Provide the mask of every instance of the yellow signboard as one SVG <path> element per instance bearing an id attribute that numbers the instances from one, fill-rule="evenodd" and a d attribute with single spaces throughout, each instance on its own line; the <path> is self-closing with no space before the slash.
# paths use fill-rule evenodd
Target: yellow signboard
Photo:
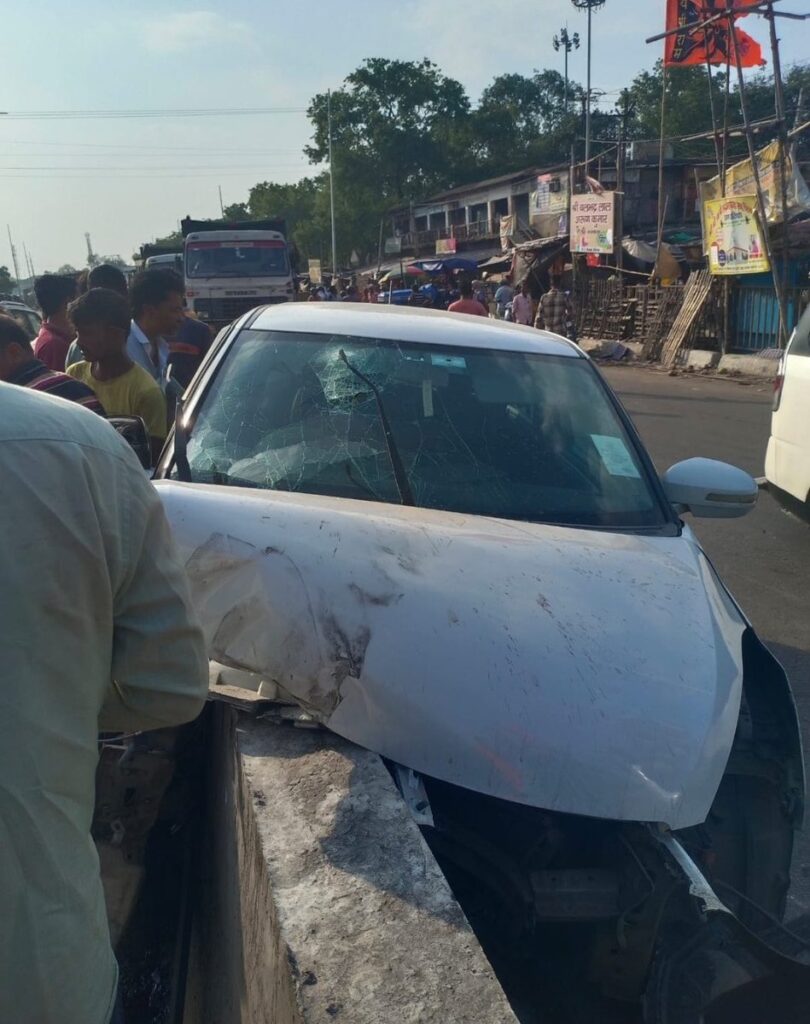
<path id="1" fill-rule="evenodd" d="M 614 252 L 614 192 L 606 192 L 599 194 L 585 194 L 571 196 L 570 251 L 579 253 L 608 254 Z"/>
<path id="2" fill-rule="evenodd" d="M 728 197 L 724 199 L 711 200 L 704 203 L 704 222 L 710 273 L 718 275 L 736 275 L 769 272 L 770 267 L 757 214 L 757 200 L 755 195 Z"/>
<path id="3" fill-rule="evenodd" d="M 757 166 L 764 199 L 766 215 L 769 224 L 781 223 L 784 219 L 782 205 L 782 187 L 780 165 L 780 141 L 775 141 L 756 153 Z M 788 151 L 785 156 L 786 186 L 789 216 L 810 210 L 810 191 L 794 159 L 793 151 Z M 746 159 L 728 168 L 726 172 L 726 195 L 738 197 L 756 194 L 756 184 L 751 159 Z M 703 202 L 720 199 L 722 195 L 720 177 L 715 177 L 700 184 L 700 195 Z"/>

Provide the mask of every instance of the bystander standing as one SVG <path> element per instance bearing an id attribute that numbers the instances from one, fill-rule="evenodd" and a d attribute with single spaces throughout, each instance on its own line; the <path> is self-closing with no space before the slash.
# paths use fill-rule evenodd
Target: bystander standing
<path id="1" fill-rule="evenodd" d="M 129 447 L 105 422 L 72 404 L 0 382 L 0 476 L 3 482 L 3 530 L 0 536 L 0 573 L 5 595 L 0 630 L 4 680 L 0 728 L 0 1017 L 5 1024 L 99 1024 L 120 1020 L 116 999 L 118 971 L 111 944 L 98 858 L 91 834 L 100 730 L 130 733 L 178 725 L 195 718 L 203 707 L 209 681 L 205 647 L 160 500 Z"/>
<path id="2" fill-rule="evenodd" d="M 75 334 L 67 316 L 67 307 L 76 295 L 76 283 L 73 278 L 52 274 L 48 274 L 36 279 L 34 287 L 36 298 L 44 317 L 38 336 L 34 344 L 34 355 L 51 370 L 62 371 L 65 367 L 67 354 Z"/>
<path id="3" fill-rule="evenodd" d="M 466 280 L 461 283 L 460 288 L 461 297 L 456 301 L 450 304 L 448 308 L 449 312 L 469 314 L 488 317 L 488 310 L 479 302 L 473 296 L 473 289 L 470 281 Z"/>
<path id="4" fill-rule="evenodd" d="M 77 295 L 83 295 L 91 288 L 105 288 L 113 290 L 128 300 L 128 286 L 126 277 L 120 269 L 110 264 L 101 264 L 88 271 L 83 271 L 77 286 Z M 71 344 L 65 363 L 65 369 L 74 363 L 82 361 L 83 357 L 76 341 Z"/>
<path id="5" fill-rule="evenodd" d="M 550 283 L 550 289 L 541 297 L 535 321 L 535 327 L 566 337 L 571 333 L 569 324 L 573 317 L 573 311 L 567 295 L 560 287 L 560 279 L 558 275 L 552 275 Z"/>
<path id="6" fill-rule="evenodd" d="M 134 363 L 128 354 L 127 341 L 129 333 L 129 308 L 125 299 L 111 289 L 92 289 L 73 303 L 69 311 L 85 361 L 72 365 L 67 372 L 92 388 L 109 416 L 124 415 L 138 416 L 143 419 L 151 440 L 153 459 L 157 457 L 167 434 L 166 401 L 161 388 L 143 367 Z"/>
<path id="7" fill-rule="evenodd" d="M 504 319 L 506 312 L 506 308 L 513 300 L 515 292 L 511 285 L 507 281 L 503 281 L 496 291 L 494 297 L 496 305 L 496 317 L 500 319 Z"/>
<path id="8" fill-rule="evenodd" d="M 0 315 L 0 380 L 74 402 L 104 416 L 104 409 L 91 388 L 63 372 L 49 369 L 34 353 L 25 330 L 11 317 Z"/>
<path id="9" fill-rule="evenodd" d="M 512 317 L 514 322 L 521 324 L 530 326 L 532 324 L 533 308 L 532 299 L 529 290 L 528 282 L 524 280 L 521 286 L 520 292 L 513 297 L 512 304 Z"/>

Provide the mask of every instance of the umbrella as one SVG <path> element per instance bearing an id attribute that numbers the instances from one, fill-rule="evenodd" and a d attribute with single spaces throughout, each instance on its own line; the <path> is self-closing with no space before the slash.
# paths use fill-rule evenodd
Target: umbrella
<path id="1" fill-rule="evenodd" d="M 444 273 L 450 271 L 461 270 L 473 273 L 478 271 L 478 265 L 476 261 L 461 258 L 456 256 L 433 260 L 419 260 L 410 265 L 425 273 L 430 274 Z"/>

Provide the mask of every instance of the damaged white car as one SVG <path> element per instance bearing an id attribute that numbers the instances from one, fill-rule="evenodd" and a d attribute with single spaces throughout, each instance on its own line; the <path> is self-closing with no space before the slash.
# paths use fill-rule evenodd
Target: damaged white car
<path id="1" fill-rule="evenodd" d="M 359 305 L 290 304 L 252 312 L 222 334 L 190 388 L 157 471 L 157 484 L 186 562 L 214 661 L 258 675 L 265 693 L 299 707 L 313 720 L 384 757 L 516 1006 L 544 1007 L 539 1019 L 585 1021 L 624 1019 L 695 1024 L 745 984 L 804 983 L 798 946 L 780 924 L 789 883 L 793 835 L 802 815 L 804 778 L 798 724 L 787 679 L 725 588 L 681 515 L 737 517 L 754 507 L 756 486 L 747 473 L 701 458 L 678 464 L 659 479 L 631 423 L 590 360 L 573 344 L 547 333 L 475 317 Z M 523 986 L 513 980 L 515 955 L 521 957 Z"/>

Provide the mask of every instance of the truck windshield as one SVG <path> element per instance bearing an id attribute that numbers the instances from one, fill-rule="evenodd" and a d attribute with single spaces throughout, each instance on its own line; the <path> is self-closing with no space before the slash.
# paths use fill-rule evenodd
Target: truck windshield
<path id="1" fill-rule="evenodd" d="M 350 337 L 244 330 L 236 337 L 197 414 L 186 448 L 193 482 L 294 491 L 395 503 L 403 502 L 380 412 L 381 402 L 416 506 L 558 524 L 623 528 L 659 528 L 667 521 L 641 457 L 593 368 L 585 359 Z"/>
<path id="2" fill-rule="evenodd" d="M 208 241 L 190 242 L 186 249 L 186 276 L 190 278 L 287 276 L 289 272 L 286 243 L 272 239 L 240 242 L 228 241 Z"/>

